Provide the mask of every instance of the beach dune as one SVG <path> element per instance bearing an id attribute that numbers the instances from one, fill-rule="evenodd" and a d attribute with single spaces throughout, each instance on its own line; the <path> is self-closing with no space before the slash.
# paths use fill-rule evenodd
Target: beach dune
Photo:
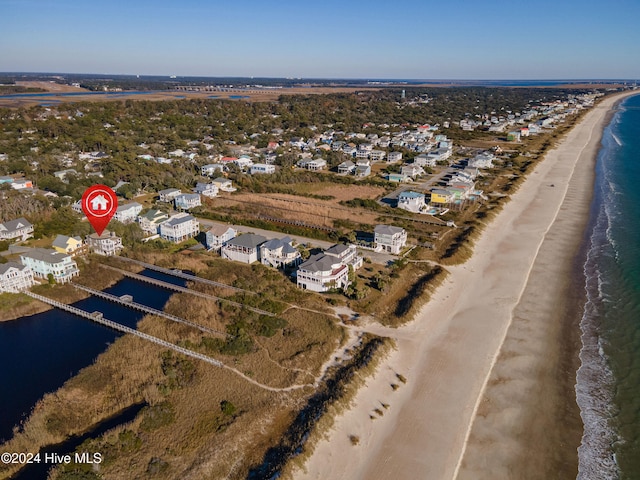
<path id="1" fill-rule="evenodd" d="M 611 96 L 601 101 L 569 132 L 560 145 L 548 153 L 477 242 L 471 259 L 466 264 L 450 268 L 451 274 L 412 323 L 396 330 L 371 326 L 371 331 L 394 337 L 398 346 L 356 396 L 352 408 L 337 418 L 331 431 L 319 442 L 303 470 L 295 474 L 295 479 L 386 479 L 575 478 L 577 471 L 577 448 L 582 431 L 573 389 L 579 344 L 576 308 L 580 301 L 580 290 L 572 280 L 576 256 L 587 220 L 593 185 L 594 164 L 607 116 L 620 96 Z M 395 391 L 390 384 L 398 384 L 397 373 L 408 379 Z M 387 405 L 383 417 L 372 413 L 382 404 Z M 358 436 L 358 445 L 351 445 L 349 435 Z"/>

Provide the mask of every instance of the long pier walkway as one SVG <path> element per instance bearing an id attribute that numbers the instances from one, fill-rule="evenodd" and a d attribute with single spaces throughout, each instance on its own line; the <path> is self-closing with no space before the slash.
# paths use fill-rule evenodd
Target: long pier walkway
<path id="1" fill-rule="evenodd" d="M 118 296 L 94 289 L 75 283 L 70 283 L 76 288 L 92 295 L 133 309 L 157 316 L 162 317 L 175 322 L 184 324 L 198 329 L 203 332 L 225 337 L 229 336 L 228 334 L 212 329 L 165 312 L 136 302 L 132 300 L 128 301 Z"/>
<path id="2" fill-rule="evenodd" d="M 154 343 L 174 350 L 188 356 L 199 359 L 216 366 L 220 367 L 224 367 L 223 363 L 210 357 L 187 349 L 145 333 L 139 331 L 104 318 L 101 312 L 96 312 L 90 313 L 79 308 L 56 301 L 44 296 L 39 295 L 28 291 L 23 292 L 29 296 L 42 302 L 73 314 L 90 320 L 119 331 L 126 333 L 132 334 Z"/>
<path id="3" fill-rule="evenodd" d="M 151 270 L 157 271 L 161 273 L 191 281 L 224 288 L 251 294 L 258 294 L 255 292 L 208 279 L 185 273 L 180 270 L 169 269 L 126 257 L 116 257 L 120 260 L 132 263 L 137 264 Z"/>
<path id="4" fill-rule="evenodd" d="M 275 392 L 284 392 L 304 388 L 312 385 L 310 384 L 297 384 L 286 387 L 273 387 L 261 383 L 249 377 L 238 370 L 210 357 L 179 346 L 148 334 L 139 331 L 104 318 L 102 312 L 95 312 L 91 313 L 70 305 L 65 304 L 25 290 L 25 294 L 35 299 L 59 309 L 90 320 L 121 332 L 134 335 L 161 346 L 174 350 L 187 356 L 201 360 L 215 366 L 228 370 L 241 377 L 248 382 L 263 389 Z"/>
<path id="5" fill-rule="evenodd" d="M 173 290 L 178 292 L 191 294 L 197 296 L 211 300 L 228 303 L 228 304 L 252 311 L 261 315 L 276 316 L 273 313 L 226 299 L 203 293 L 198 291 L 183 287 L 142 275 L 137 274 L 121 269 L 107 265 L 100 264 L 100 267 L 116 271 L 128 277 L 154 285 Z"/>

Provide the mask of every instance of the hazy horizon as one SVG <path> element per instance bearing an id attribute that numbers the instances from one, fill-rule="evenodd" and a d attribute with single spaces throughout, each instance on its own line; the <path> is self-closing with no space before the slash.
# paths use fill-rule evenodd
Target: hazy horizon
<path id="1" fill-rule="evenodd" d="M 589 79 L 640 79 L 640 31 L 634 22 L 640 15 L 640 3 L 632 0 L 613 0 L 604 8 L 594 0 L 559 2 L 540 0 L 521 6 L 506 0 L 483 2 L 456 0 L 444 4 L 430 0 L 401 0 L 391 5 L 380 0 L 345 2 L 329 0 L 318 6 L 285 0 L 274 5 L 252 0 L 238 4 L 191 0 L 177 4 L 164 0 L 129 0 L 97 4 L 93 2 L 33 0 L 0 0 L 3 17 L 0 30 L 0 70 L 15 72 L 95 72 L 106 75 L 291 78 L 468 80 Z"/>

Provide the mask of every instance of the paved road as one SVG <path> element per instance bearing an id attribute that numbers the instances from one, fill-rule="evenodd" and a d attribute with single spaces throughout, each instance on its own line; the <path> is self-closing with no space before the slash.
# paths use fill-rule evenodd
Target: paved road
<path id="1" fill-rule="evenodd" d="M 324 241 L 296 235 L 288 235 L 281 232 L 271 231 L 249 226 L 237 225 L 233 225 L 201 218 L 197 218 L 201 225 L 208 227 L 216 225 L 227 225 L 232 227 L 242 233 L 253 233 L 261 235 L 268 239 L 281 238 L 288 236 L 298 244 L 303 244 L 326 249 L 336 244 L 333 242 Z M 369 257 L 373 263 L 385 265 L 398 259 L 397 256 L 385 253 L 359 249 L 360 254 L 364 257 Z"/>

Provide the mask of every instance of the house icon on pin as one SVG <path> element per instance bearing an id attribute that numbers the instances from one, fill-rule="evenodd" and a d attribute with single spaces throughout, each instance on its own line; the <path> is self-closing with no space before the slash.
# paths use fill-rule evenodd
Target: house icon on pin
<path id="1" fill-rule="evenodd" d="M 97 197 L 93 198 L 90 202 L 91 206 L 91 210 L 96 211 L 103 211 L 107 210 L 107 206 L 109 202 L 103 195 L 98 195 Z"/>

